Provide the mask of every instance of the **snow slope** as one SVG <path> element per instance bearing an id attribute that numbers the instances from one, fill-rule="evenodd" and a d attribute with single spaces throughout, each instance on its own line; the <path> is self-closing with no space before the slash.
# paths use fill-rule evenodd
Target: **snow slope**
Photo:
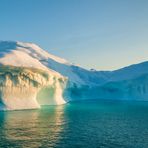
<path id="1" fill-rule="evenodd" d="M 99 75 L 101 73 L 103 73 L 104 76 L 107 81 L 115 81 L 128 80 L 133 79 L 140 76 L 144 74 L 148 74 L 148 61 L 144 62 L 138 64 L 134 64 L 120 69 L 112 71 L 96 71 L 95 73 Z"/>
<path id="2" fill-rule="evenodd" d="M 78 84 L 76 85 L 97 85 L 101 83 L 104 83 L 104 77 L 102 74 L 101 76 L 90 71 L 80 67 L 72 64 L 64 59 L 60 58 L 50 54 L 35 44 L 31 43 L 13 42 L 1 41 L 0 44 L 0 64 L 7 65 L 19 66 L 30 67 L 38 68 L 44 70 L 56 71 L 64 76 L 68 77 L 71 82 L 76 83 Z"/>

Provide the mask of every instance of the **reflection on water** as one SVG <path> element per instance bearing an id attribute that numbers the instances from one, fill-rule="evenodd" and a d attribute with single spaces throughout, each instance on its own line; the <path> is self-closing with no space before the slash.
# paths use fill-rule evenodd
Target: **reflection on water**
<path id="1" fill-rule="evenodd" d="M 45 108 L 40 110 L 17 111 L 0 112 L 1 121 L 0 126 L 1 131 L 1 135 L 3 135 L 0 140 L 0 147 L 30 147 L 34 147 L 36 148 L 45 145 L 48 147 L 54 147 L 54 143 L 55 145 L 58 140 L 60 140 L 60 134 L 64 128 L 66 124 L 64 118 L 64 111 L 63 113 L 64 106 L 52 107 L 51 105 L 50 109 Z"/>
<path id="2" fill-rule="evenodd" d="M 0 112 L 0 148 L 148 148 L 148 102 L 126 102 L 102 101 L 86 102 L 76 102 L 68 104 L 61 106 L 47 106 L 40 110 L 33 110 Z"/>

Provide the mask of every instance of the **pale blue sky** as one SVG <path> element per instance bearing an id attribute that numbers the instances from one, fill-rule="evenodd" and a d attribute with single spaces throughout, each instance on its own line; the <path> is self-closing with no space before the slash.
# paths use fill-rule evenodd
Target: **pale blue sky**
<path id="1" fill-rule="evenodd" d="M 43 48 L 54 54 L 64 58 L 74 63 L 76 63 L 86 68 L 94 68 L 99 70 L 114 69 L 131 64 L 148 60 L 148 0 L 0 0 L 0 40 L 15 40 L 38 43 Z"/>

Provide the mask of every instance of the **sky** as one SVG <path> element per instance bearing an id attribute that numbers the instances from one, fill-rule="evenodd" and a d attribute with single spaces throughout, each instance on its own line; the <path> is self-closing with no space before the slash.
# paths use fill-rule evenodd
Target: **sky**
<path id="1" fill-rule="evenodd" d="M 0 40 L 9 40 L 29 42 L 34 42 L 44 49 L 55 55 L 62 57 L 73 63 L 80 65 L 88 69 L 93 68 L 99 70 L 112 70 L 129 65 L 142 62 L 143 61 L 148 61 L 148 0 L 0 0 Z"/>

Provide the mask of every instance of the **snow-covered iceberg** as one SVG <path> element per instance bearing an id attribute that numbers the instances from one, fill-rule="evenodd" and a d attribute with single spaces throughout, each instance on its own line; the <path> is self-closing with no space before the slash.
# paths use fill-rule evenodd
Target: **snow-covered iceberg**
<path id="1" fill-rule="evenodd" d="M 35 56 L 38 56 L 38 58 L 41 58 L 41 55 L 37 55 L 38 52 L 41 52 L 39 47 L 35 45 L 30 43 L 26 43 L 24 48 L 23 43 L 15 42 L 0 42 L 0 109 L 7 110 L 29 109 L 36 108 L 40 108 L 41 105 L 55 105 L 62 104 L 66 103 L 63 97 L 63 93 L 67 83 L 67 78 L 54 71 L 40 63 L 39 59 L 35 58 Z"/>
<path id="2" fill-rule="evenodd" d="M 142 100 L 148 100 L 148 62 L 132 65 L 118 70 L 112 71 L 102 71 L 88 70 L 81 67 L 73 64 L 63 59 L 53 55 L 44 50 L 35 44 L 31 43 L 16 42 L 10 41 L 1 41 L 0 44 L 0 109 L 7 110 L 28 109 L 35 108 L 39 108 L 43 105 L 56 105 L 63 104 L 69 101 L 72 101 L 86 99 L 111 99 Z"/>

